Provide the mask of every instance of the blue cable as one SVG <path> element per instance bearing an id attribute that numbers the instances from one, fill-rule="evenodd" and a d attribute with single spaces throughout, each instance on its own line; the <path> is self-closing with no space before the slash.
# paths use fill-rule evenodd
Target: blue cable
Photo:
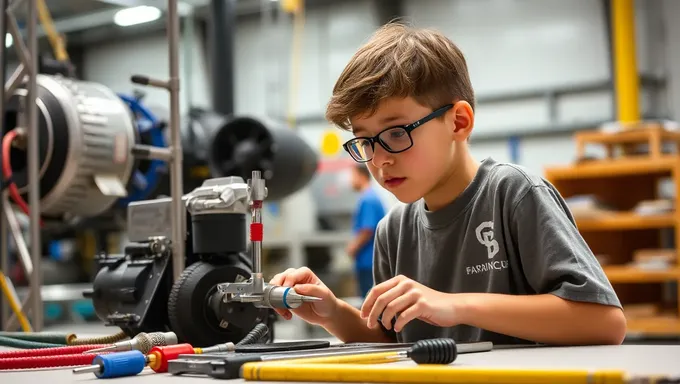
<path id="1" fill-rule="evenodd" d="M 166 166 L 164 162 L 160 160 L 151 160 L 148 169 L 145 174 L 136 169 L 132 179 L 133 191 L 128 196 L 119 200 L 119 204 L 125 207 L 131 202 L 147 199 L 151 193 L 156 187 L 160 178 L 160 172 L 164 170 Z M 165 148 L 167 145 L 158 118 L 147 108 L 140 103 L 136 98 L 122 94 L 117 95 L 129 106 L 133 113 L 141 115 L 144 120 L 137 120 L 137 128 L 140 134 L 149 132 L 152 146 L 161 147 Z"/>

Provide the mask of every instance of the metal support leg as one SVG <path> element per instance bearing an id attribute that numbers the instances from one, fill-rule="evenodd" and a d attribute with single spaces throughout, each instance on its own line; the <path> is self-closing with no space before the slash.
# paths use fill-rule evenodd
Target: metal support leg
<path id="1" fill-rule="evenodd" d="M 179 92 L 180 87 L 179 72 L 179 43 L 180 39 L 179 20 L 177 9 L 177 0 L 168 0 L 167 25 L 169 60 L 169 75 L 168 88 L 170 95 L 170 123 L 172 154 L 172 158 L 170 166 L 170 176 L 172 204 L 172 236 L 173 258 L 173 280 L 177 280 L 185 267 L 184 230 L 181 225 L 181 217 L 187 213 L 182 200 L 183 190 L 182 168 L 183 156 L 179 124 L 180 119 Z"/>
<path id="2" fill-rule="evenodd" d="M 37 59 L 38 55 L 37 38 L 37 0 L 28 0 L 27 25 L 27 43 L 31 58 L 29 70 L 28 95 L 26 106 L 28 125 L 28 157 L 27 161 L 28 175 L 29 222 L 31 250 L 33 265 L 33 273 L 31 277 L 30 286 L 32 297 L 32 311 L 33 330 L 42 331 L 44 322 L 41 292 L 41 283 L 42 279 L 41 266 L 40 208 L 38 136 L 37 113 Z"/>
<path id="3" fill-rule="evenodd" d="M 0 36 L 2 36 L 2 44 L 0 44 L 0 77 L 3 88 L 0 100 L 0 116 L 5 116 L 5 105 L 4 88 L 6 69 L 6 53 L 4 41 L 6 34 L 6 16 L 7 0 L 0 0 L 0 11 L 3 13 L 0 17 Z M 4 202 L 0 198 L 0 269 L 6 276 L 9 272 L 9 269 L 7 233 L 4 216 L 1 214 Z M 0 296 L 0 329 L 6 325 L 9 318 L 9 307 L 7 299 Z M 0 171 L 0 177 L 3 175 Z"/>

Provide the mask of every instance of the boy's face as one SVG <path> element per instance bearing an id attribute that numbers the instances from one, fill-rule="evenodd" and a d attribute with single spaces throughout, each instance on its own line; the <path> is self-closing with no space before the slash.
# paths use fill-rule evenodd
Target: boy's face
<path id="1" fill-rule="evenodd" d="M 416 201 L 435 188 L 445 175 L 450 174 L 455 164 L 455 143 L 466 141 L 472 125 L 472 110 L 466 102 L 458 102 L 440 118 L 432 119 L 410 132 L 413 145 L 408 149 L 399 153 L 390 153 L 377 143 L 374 145 L 373 157 L 366 165 L 380 185 L 395 195 L 401 202 L 408 203 Z M 373 137 L 387 128 L 411 124 L 433 112 L 431 108 L 419 104 L 412 98 L 394 98 L 383 101 L 372 116 L 360 116 L 350 120 L 355 137 Z M 471 116 L 460 118 L 461 111 Z"/>

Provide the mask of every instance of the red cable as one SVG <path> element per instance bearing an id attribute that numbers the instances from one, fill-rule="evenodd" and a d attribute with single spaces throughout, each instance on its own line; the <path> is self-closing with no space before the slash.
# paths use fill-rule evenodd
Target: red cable
<path id="1" fill-rule="evenodd" d="M 0 352 L 0 360 L 8 358 L 19 358 L 43 356 L 67 355 L 76 354 L 80 354 L 87 351 L 108 346 L 105 344 L 100 345 L 95 345 L 69 346 L 48 348 L 36 349 L 20 350 Z"/>
<path id="2" fill-rule="evenodd" d="M 12 171 L 10 158 L 10 154 L 12 142 L 16 139 L 18 132 L 15 130 L 11 130 L 2 138 L 2 169 L 5 180 L 9 180 L 12 175 Z M 29 208 L 27 204 L 21 196 L 15 183 L 13 181 L 8 185 L 10 196 L 26 215 L 29 215 Z M 40 222 L 41 227 L 43 225 L 42 218 Z"/>
<path id="3" fill-rule="evenodd" d="M 47 356 L 25 357 L 16 358 L 0 359 L 0 370 L 25 369 L 74 366 L 91 365 L 93 360 L 99 354 L 73 354 L 71 355 Z"/>

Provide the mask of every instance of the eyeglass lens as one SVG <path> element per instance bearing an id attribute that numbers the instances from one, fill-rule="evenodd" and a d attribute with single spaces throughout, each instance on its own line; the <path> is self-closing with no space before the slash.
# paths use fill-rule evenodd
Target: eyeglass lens
<path id="1" fill-rule="evenodd" d="M 404 128 L 398 127 L 394 127 L 380 133 L 377 140 L 388 152 L 396 153 L 408 149 L 412 144 L 410 136 Z M 373 158 L 374 148 L 370 139 L 358 138 L 349 142 L 348 145 L 349 150 L 352 157 L 359 161 L 367 161 Z"/>

